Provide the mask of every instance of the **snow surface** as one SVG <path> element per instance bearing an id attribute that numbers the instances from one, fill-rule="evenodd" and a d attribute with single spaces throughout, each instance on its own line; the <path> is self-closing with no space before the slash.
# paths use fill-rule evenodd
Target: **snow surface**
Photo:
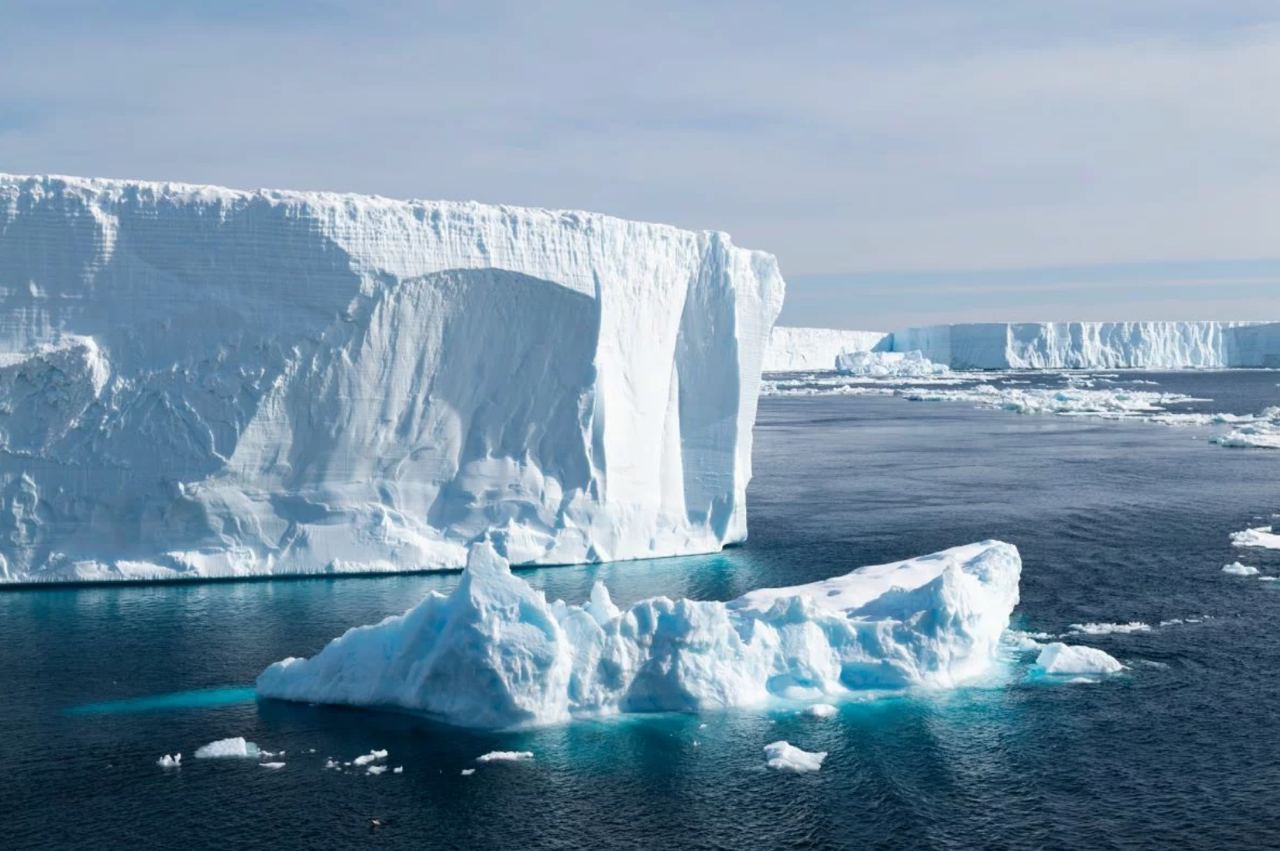
<path id="1" fill-rule="evenodd" d="M 258 759 L 263 753 L 255 743 L 246 741 L 243 737 L 233 737 L 212 742 L 201 747 L 196 750 L 194 756 L 199 759 L 212 758 L 227 758 Z"/>
<path id="2" fill-rule="evenodd" d="M 1124 667 L 1118 660 L 1101 650 L 1087 646 L 1069 645 L 1059 642 L 1054 642 L 1042 647 L 1034 665 L 1041 673 L 1052 676 L 1071 676 L 1110 674 L 1122 671 Z"/>
<path id="3" fill-rule="evenodd" d="M 795 587 L 757 590 L 727 603 L 658 597 L 619 609 L 599 582 L 583 606 L 552 602 L 511 572 L 506 561 L 487 543 L 475 544 L 458 587 L 448 596 L 433 592 L 407 613 L 346 632 L 310 659 L 290 658 L 269 667 L 256 680 L 259 696 L 307 702 L 398 708 L 426 713 L 458 726 L 491 727 L 554 723 L 577 717 L 633 712 L 686 711 L 764 703 L 776 697 L 842 695 L 854 690 L 951 686 L 986 673 L 996 661 L 1000 637 L 1017 602 L 1021 562 L 1014 546 L 989 540 L 902 562 L 863 568 L 840 577 Z"/>
<path id="4" fill-rule="evenodd" d="M 765 372 L 822 371 L 835 369 L 837 357 L 844 352 L 883 350 L 888 348 L 891 335 L 882 332 L 796 327 L 774 326 L 765 352 L 763 368 Z"/>
<path id="5" fill-rule="evenodd" d="M 836 371 L 844 375 L 879 377 L 927 377 L 947 374 L 950 370 L 944 365 L 931 363 L 920 351 L 896 352 L 844 351 L 836 358 Z"/>
<path id="6" fill-rule="evenodd" d="M 734 247 L 725 233 L 696 232 L 585 213 L 373 197 L 74 178 L 0 175 L 0 528 L 0 581 L 115 580 L 426 569 L 462 566 L 469 544 L 486 536 L 515 563 L 563 563 L 709 552 L 745 538 L 752 435 L 764 350 L 785 289 L 773 256 Z"/>
<path id="7" fill-rule="evenodd" d="M 818 772 L 828 752 L 808 752 L 796 747 L 785 741 L 781 740 L 769 744 L 764 747 L 768 768 L 776 770 L 798 773 Z"/>
<path id="8" fill-rule="evenodd" d="M 1257 567 L 1245 565 L 1238 561 L 1226 565 L 1222 567 L 1222 572 L 1233 575 L 1240 576 L 1254 576 L 1259 574 L 1259 570 Z"/>
<path id="9" fill-rule="evenodd" d="M 893 351 L 921 350 L 929 360 L 958 369 L 1062 369 L 1131 368 L 1164 369 L 1247 367 L 1280 367 L 1280 323 L 1150 321 L 1146 322 L 1074 322 L 978 323 L 917 327 L 893 332 L 889 349 Z"/>

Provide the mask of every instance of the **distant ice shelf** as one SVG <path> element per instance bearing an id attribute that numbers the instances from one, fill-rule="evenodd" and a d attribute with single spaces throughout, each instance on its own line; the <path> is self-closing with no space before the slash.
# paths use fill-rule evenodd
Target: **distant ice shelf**
<path id="1" fill-rule="evenodd" d="M 771 335 L 765 369 L 770 372 L 833 370 L 839 354 L 863 352 L 921 352 L 929 361 L 958 370 L 987 369 L 1107 369 L 1280 368 L 1280 322 L 1138 321 L 1134 322 L 1068 322 L 978 323 L 911 327 L 890 333 L 843 331 L 828 329 L 776 327 Z"/>
<path id="2" fill-rule="evenodd" d="M 951 687 L 986 674 L 998 660 L 1001 638 L 1017 600 L 1021 561 L 1015 547 L 989 540 L 902 562 L 869 567 L 813 584 L 754 591 L 728 603 L 657 597 L 619 609 L 599 582 L 582 606 L 550 601 L 512 571 L 489 543 L 475 544 L 459 585 L 449 596 L 433 592 L 407 613 L 347 631 L 310 659 L 288 658 L 260 674 L 256 689 L 263 698 L 417 711 L 456 725 L 489 728 L 556 723 L 573 718 L 633 712 L 689 711 L 762 704 L 777 698 L 812 702 L 866 690 Z"/>
<path id="3" fill-rule="evenodd" d="M 90 179 L 0 175 L 0 582 L 197 578 L 461 567 L 469 544 L 486 537 L 513 563 L 565 563 L 709 552 L 745 538 L 752 435 L 764 349 L 785 288 L 773 256 L 735 247 L 725 233 L 688 231 L 587 213 L 345 195 Z"/>

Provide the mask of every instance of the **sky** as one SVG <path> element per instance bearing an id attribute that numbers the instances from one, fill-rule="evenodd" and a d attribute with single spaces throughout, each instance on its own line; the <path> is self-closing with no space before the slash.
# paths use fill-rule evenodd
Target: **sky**
<path id="1" fill-rule="evenodd" d="M 583 209 L 730 233 L 735 243 L 776 253 L 789 286 L 782 323 L 884 329 L 948 320 L 1280 318 L 1280 4 L 1272 0 L 847 0 L 843 2 L 349 2 L 345 0 L 115 0 L 0 0 L 0 170 L 341 191 Z"/>

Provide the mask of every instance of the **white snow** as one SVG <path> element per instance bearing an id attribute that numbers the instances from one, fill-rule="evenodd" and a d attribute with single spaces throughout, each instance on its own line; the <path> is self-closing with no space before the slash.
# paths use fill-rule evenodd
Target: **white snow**
<path id="1" fill-rule="evenodd" d="M 1253 576 L 1258 575 L 1259 571 L 1257 567 L 1245 565 L 1237 561 L 1226 565 L 1222 567 L 1222 572 L 1233 575 L 1240 576 Z"/>
<path id="2" fill-rule="evenodd" d="M 181 766 L 182 753 L 176 753 L 172 755 L 165 754 L 157 760 L 157 765 L 163 768 L 176 768 Z"/>
<path id="3" fill-rule="evenodd" d="M 226 758 L 257 759 L 262 755 L 262 751 L 255 743 L 246 741 L 243 737 L 234 737 L 215 741 L 198 748 L 195 752 L 194 757 L 199 759 L 210 758 Z"/>
<path id="4" fill-rule="evenodd" d="M 618 610 L 600 584 L 586 606 L 552 603 L 509 570 L 508 565 L 487 542 L 475 545 L 458 587 L 448 596 L 433 592 L 408 613 L 348 631 L 310 659 L 287 659 L 270 666 L 256 681 L 260 696 L 307 702 L 394 707 L 427 713 L 455 725 L 486 727 L 555 723 L 575 717 L 649 711 L 684 711 L 759 704 L 798 693 L 839 696 L 855 690 L 951 686 L 987 673 L 996 660 L 999 642 L 1017 598 L 1021 561 L 1013 546 L 989 540 L 902 562 L 864 568 L 839 577 L 796 587 L 757 590 L 727 603 L 658 597 Z"/>
<path id="5" fill-rule="evenodd" d="M 834 705 L 827 703 L 818 703 L 807 707 L 802 713 L 809 717 L 824 719 L 832 717 L 836 715 L 838 711 Z"/>
<path id="6" fill-rule="evenodd" d="M 365 755 L 357 756 L 353 761 L 354 766 L 363 766 L 373 762 L 386 759 L 389 753 L 386 749 L 381 750 L 376 749 Z"/>
<path id="7" fill-rule="evenodd" d="M 894 351 L 921 350 L 931 361 L 959 369 L 1098 369 L 1133 368 L 1164 369 L 1280 366 L 1280 323 L 1147 321 L 1143 322 L 1052 322 L 964 324 L 918 327 L 893 332 L 890 349 Z"/>
<path id="8" fill-rule="evenodd" d="M 798 773 L 818 772 L 828 752 L 808 752 L 796 747 L 785 741 L 781 740 L 769 744 L 764 747 L 768 768 L 776 770 Z"/>
<path id="9" fill-rule="evenodd" d="M 890 335 L 882 332 L 796 327 L 774 326 L 764 356 L 763 371 L 768 372 L 825 371 L 836 368 L 836 360 L 840 353 L 879 350 L 888 347 Z"/>
<path id="10" fill-rule="evenodd" d="M 1096 648 L 1053 642 L 1041 649 L 1034 666 L 1043 674 L 1054 676 L 1069 676 L 1111 674 L 1123 670 L 1124 666 L 1112 656 Z"/>
<path id="11" fill-rule="evenodd" d="M 532 760 L 534 756 L 533 752 L 523 751 L 493 751 L 476 758 L 477 762 L 483 763 L 505 761 L 523 761 Z"/>
<path id="12" fill-rule="evenodd" d="M 836 358 L 836 371 L 843 375 L 878 377 L 929 377 L 947 374 L 950 370 L 947 366 L 930 362 L 920 351 L 898 352 L 845 351 Z"/>
<path id="13" fill-rule="evenodd" d="M 1127 634 L 1150 631 L 1152 627 L 1148 624 L 1136 621 L 1124 623 L 1116 623 L 1094 622 L 1069 624 L 1069 631 L 1076 634 L 1096 635 Z"/>
<path id="14" fill-rule="evenodd" d="M 588 213 L 373 197 L 74 178 L 0 176 L 0 529 L 0 581 L 115 580 L 376 571 L 460 567 L 470 544 L 487 537 L 514 563 L 564 563 L 710 552 L 745 538 L 752 435 L 764 350 L 785 289 L 773 256 L 737 248 L 723 232 L 693 232 Z"/>

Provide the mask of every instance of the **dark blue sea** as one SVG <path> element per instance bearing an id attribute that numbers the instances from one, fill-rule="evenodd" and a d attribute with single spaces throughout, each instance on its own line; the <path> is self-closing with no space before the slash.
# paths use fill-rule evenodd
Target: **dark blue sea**
<path id="1" fill-rule="evenodd" d="M 657 594 L 724 600 L 756 587 L 799 583 L 990 537 L 1013 542 L 1024 556 L 1019 628 L 1059 634 L 1076 622 L 1147 622 L 1151 631 L 1070 639 L 1104 649 L 1130 666 L 1128 672 L 1095 685 L 1046 685 L 1012 674 L 1004 685 L 848 704 L 831 720 L 814 720 L 783 709 L 623 718 L 516 733 L 478 733 L 440 727 L 407 716 L 254 701 L 248 688 L 264 666 L 285 656 L 311 654 L 344 629 L 403 611 L 430 589 L 449 589 L 456 574 L 0 592 L 0 844 L 1 848 L 414 848 L 540 849 L 1013 848 L 1259 848 L 1280 846 L 1280 586 L 1222 572 L 1236 559 L 1280 575 L 1280 553 L 1233 550 L 1228 536 L 1280 511 L 1280 453 L 1210 446 L 1205 430 L 976 410 L 966 405 L 870 396 L 762 399 L 758 424 L 748 544 L 715 556 L 529 571 L 522 574 L 552 595 L 578 602 L 603 577 L 619 603 Z M 1278 372 L 1123 375 L 1215 401 L 1184 409 L 1252 413 L 1280 401 Z M 286 754 L 278 772 L 240 761 L 192 761 L 196 746 L 236 734 Z M 762 746 L 777 739 L 831 754 L 818 774 L 788 775 L 765 771 Z M 323 770 L 325 757 L 347 759 L 383 747 L 404 773 L 372 776 Z M 532 751 L 532 762 L 487 765 L 465 778 L 477 755 L 498 749 Z M 189 755 L 180 770 L 161 770 L 155 760 L 173 750 Z"/>

